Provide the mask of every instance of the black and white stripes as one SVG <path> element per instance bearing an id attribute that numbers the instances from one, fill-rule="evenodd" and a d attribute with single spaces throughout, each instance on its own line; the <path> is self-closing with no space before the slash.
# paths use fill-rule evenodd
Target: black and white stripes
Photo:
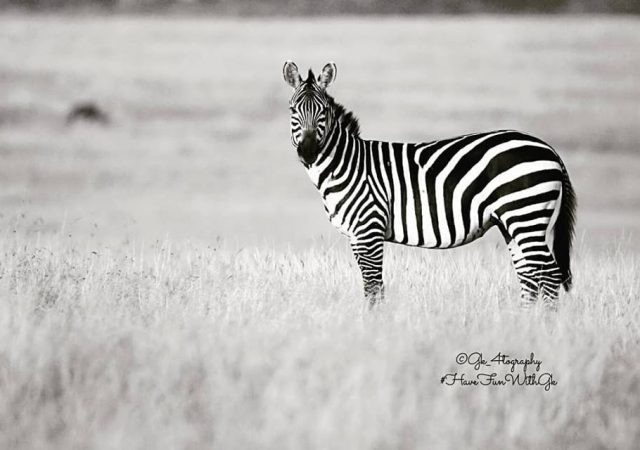
<path id="1" fill-rule="evenodd" d="M 310 70 L 307 80 L 302 80 L 294 63 L 286 62 L 284 69 L 285 79 L 295 90 L 291 103 L 292 142 L 313 183 L 320 193 L 331 223 L 350 239 L 353 251 L 362 273 L 366 296 L 373 305 L 382 295 L 382 265 L 384 241 L 429 248 L 451 248 L 474 241 L 494 225 L 498 227 L 507 242 L 520 283 L 523 303 L 530 304 L 540 295 L 552 305 L 557 298 L 559 286 L 570 287 L 571 277 L 569 257 L 573 232 L 575 197 L 564 165 L 552 147 L 533 136 L 510 130 L 473 134 L 427 143 L 394 143 L 366 140 L 360 137 L 357 120 L 326 93 L 326 88 L 335 78 L 336 66 L 327 63 L 317 81 Z"/>

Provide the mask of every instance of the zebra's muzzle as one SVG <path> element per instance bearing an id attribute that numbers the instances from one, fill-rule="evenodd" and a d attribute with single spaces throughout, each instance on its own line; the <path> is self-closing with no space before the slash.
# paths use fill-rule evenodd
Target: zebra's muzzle
<path id="1" fill-rule="evenodd" d="M 316 136 L 315 130 L 305 130 L 303 133 L 302 138 L 298 144 L 297 151 L 300 161 L 307 166 L 311 165 L 317 158 L 319 151 L 319 145 L 317 141 Z"/>

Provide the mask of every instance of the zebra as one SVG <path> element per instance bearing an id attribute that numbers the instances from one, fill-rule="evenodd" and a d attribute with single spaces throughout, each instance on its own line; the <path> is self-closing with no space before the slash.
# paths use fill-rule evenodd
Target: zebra
<path id="1" fill-rule="evenodd" d="M 336 63 L 326 63 L 317 79 L 311 69 L 304 81 L 295 63 L 286 60 L 283 69 L 284 80 L 294 90 L 290 103 L 291 142 L 311 181 L 321 195 L 326 213 L 332 225 L 349 238 L 352 251 L 362 276 L 365 298 L 371 307 L 385 298 L 382 274 L 384 242 L 436 249 L 445 249 L 464 245 L 481 237 L 493 226 L 497 227 L 506 241 L 520 286 L 520 303 L 527 308 L 541 297 L 545 305 L 555 310 L 561 285 L 568 292 L 572 285 L 570 258 L 575 222 L 576 197 L 565 165 L 553 148 L 534 136 L 513 130 L 501 130 L 470 134 L 423 143 L 384 142 L 362 139 L 357 118 L 328 94 L 327 89 L 337 76 Z"/>

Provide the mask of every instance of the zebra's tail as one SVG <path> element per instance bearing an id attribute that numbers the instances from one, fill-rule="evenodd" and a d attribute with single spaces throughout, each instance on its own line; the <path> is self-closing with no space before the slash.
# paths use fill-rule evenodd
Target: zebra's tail
<path id="1" fill-rule="evenodd" d="M 562 193 L 561 202 L 559 214 L 555 225 L 553 249 L 555 258 L 561 272 L 562 278 L 562 284 L 566 291 L 570 290 L 572 286 L 572 275 L 570 265 L 570 257 L 574 235 L 575 215 L 577 202 L 575 194 L 566 169 L 563 166 Z"/>

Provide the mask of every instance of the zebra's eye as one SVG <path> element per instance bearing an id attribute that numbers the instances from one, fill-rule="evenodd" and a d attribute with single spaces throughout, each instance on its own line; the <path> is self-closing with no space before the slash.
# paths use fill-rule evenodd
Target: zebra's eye
<path id="1" fill-rule="evenodd" d="M 291 113 L 295 113 L 296 111 L 294 107 L 292 106 L 290 106 L 289 109 Z"/>

